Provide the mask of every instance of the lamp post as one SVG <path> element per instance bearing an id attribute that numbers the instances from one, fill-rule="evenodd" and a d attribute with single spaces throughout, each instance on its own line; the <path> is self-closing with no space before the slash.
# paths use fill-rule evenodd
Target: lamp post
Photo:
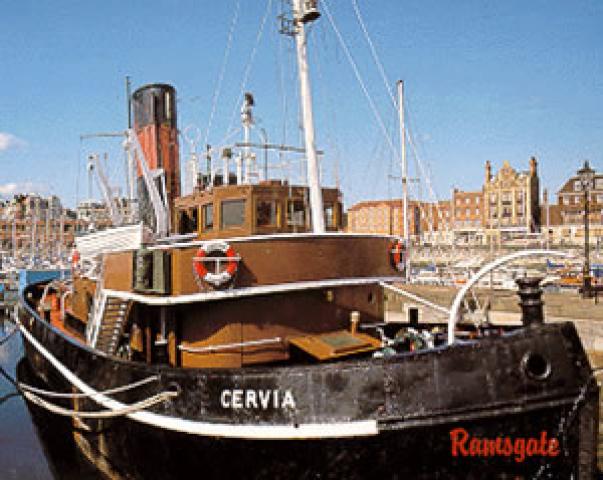
<path id="1" fill-rule="evenodd" d="M 577 172 L 584 195 L 584 236 L 585 240 L 584 247 L 584 253 L 585 257 L 583 269 L 582 290 L 582 294 L 583 298 L 589 298 L 592 293 L 591 287 L 589 243 L 589 195 L 593 182 L 595 174 L 594 170 L 590 168 L 588 161 L 585 161 L 583 167 Z"/>

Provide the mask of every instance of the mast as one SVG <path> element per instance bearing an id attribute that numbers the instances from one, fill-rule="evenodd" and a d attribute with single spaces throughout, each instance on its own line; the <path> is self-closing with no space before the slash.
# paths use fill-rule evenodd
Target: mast
<path id="1" fill-rule="evenodd" d="M 12 215 L 13 215 L 12 222 L 12 252 L 13 260 L 15 260 L 16 262 L 17 254 L 17 246 L 16 225 L 16 211 L 14 211 Z"/>
<path id="2" fill-rule="evenodd" d="M 403 206 L 403 219 L 404 237 L 406 249 L 406 262 L 405 275 L 408 280 L 410 273 L 409 265 L 410 266 L 409 256 L 410 250 L 410 237 L 408 217 L 408 178 L 406 154 L 405 137 L 404 101 L 404 83 L 402 79 L 397 82 L 399 100 L 398 104 L 399 110 L 400 135 L 401 151 L 401 167 L 402 173 L 401 178 L 402 184 Z"/>
<path id="3" fill-rule="evenodd" d="M 320 186 L 318 161 L 315 143 L 315 137 L 309 69 L 307 59 L 307 44 L 305 28 L 305 23 L 316 19 L 319 15 L 315 7 L 315 2 L 309 2 L 302 0 L 293 0 L 293 10 L 298 66 L 300 86 L 300 97 L 301 101 L 307 162 L 307 176 L 310 195 L 310 203 L 313 233 L 324 233 L 325 229 L 322 194 Z M 305 4 L 313 4 L 308 6 Z"/>

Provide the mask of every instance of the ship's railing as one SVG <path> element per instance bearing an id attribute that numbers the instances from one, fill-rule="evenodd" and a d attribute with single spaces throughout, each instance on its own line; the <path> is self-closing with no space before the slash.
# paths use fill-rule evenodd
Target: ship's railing
<path id="1" fill-rule="evenodd" d="M 551 250 L 526 250 L 510 254 L 497 259 L 483 266 L 479 271 L 470 278 L 464 286 L 460 289 L 455 298 L 450 309 L 448 323 L 448 345 L 455 343 L 455 328 L 461 316 L 461 306 L 465 296 L 482 278 L 493 270 L 505 264 L 524 257 L 541 256 L 552 256 L 569 258 L 571 256 L 568 253 Z"/>

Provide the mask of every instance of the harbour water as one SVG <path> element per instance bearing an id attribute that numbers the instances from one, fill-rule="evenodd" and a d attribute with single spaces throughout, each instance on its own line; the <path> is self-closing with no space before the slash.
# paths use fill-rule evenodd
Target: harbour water
<path id="1" fill-rule="evenodd" d="M 25 381 L 27 377 L 27 365 L 21 361 L 23 357 L 22 343 L 18 334 L 13 334 L 6 342 L 0 345 L 0 446 L 0 480 L 50 480 L 55 479 L 76 480 L 96 480 L 102 478 L 96 471 L 77 451 L 68 429 L 70 420 L 46 415 L 37 411 L 35 421 L 23 398 L 18 393 L 12 382 L 17 377 Z M 16 326 L 5 318 L 0 318 L 0 339 L 6 338 Z"/>

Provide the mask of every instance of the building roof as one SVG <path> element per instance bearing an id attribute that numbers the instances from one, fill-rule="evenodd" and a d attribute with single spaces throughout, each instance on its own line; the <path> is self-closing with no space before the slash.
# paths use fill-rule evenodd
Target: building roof
<path id="1" fill-rule="evenodd" d="M 579 180 L 578 174 L 574 174 L 565 181 L 565 182 L 557 192 L 558 195 L 564 193 L 576 193 L 577 191 L 573 188 L 574 182 Z M 596 181 L 603 179 L 603 174 L 595 173 L 594 179 L 595 181 L 595 188 L 592 190 L 601 190 L 601 188 L 597 188 L 597 183 L 602 183 Z"/>

